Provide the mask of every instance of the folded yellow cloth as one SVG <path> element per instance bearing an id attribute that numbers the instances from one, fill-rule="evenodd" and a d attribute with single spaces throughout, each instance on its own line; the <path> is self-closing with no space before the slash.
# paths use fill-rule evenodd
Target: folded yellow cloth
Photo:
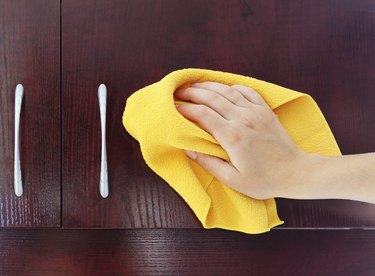
<path id="1" fill-rule="evenodd" d="M 323 155 L 340 155 L 340 151 L 327 123 L 317 105 L 309 95 L 290 90 L 267 82 L 244 76 L 224 72 L 201 69 L 182 69 L 170 73 L 160 81 L 140 89 L 128 98 L 123 116 L 123 123 L 126 129 L 139 143 L 145 161 L 149 167 L 173 187 L 189 205 L 205 228 L 221 228 L 255 234 L 268 231 L 273 227 L 283 223 L 278 216 L 274 199 L 260 200 L 253 199 L 233 190 L 220 182 L 205 170 L 185 156 L 183 149 L 201 152 L 228 160 L 226 153 L 211 135 L 179 114 L 175 107 L 173 94 L 178 87 L 185 87 L 194 82 L 212 81 L 231 85 L 238 84 L 250 87 L 260 93 L 273 110 L 296 144 L 304 151 L 319 153 Z"/>

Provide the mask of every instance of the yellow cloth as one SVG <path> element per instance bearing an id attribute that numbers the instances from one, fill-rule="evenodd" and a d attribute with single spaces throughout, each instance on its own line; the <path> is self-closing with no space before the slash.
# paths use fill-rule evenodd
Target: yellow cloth
<path id="1" fill-rule="evenodd" d="M 173 187 L 189 205 L 205 228 L 221 228 L 255 234 L 268 231 L 273 227 L 283 223 L 278 216 L 274 199 L 256 200 L 241 194 L 224 185 L 194 162 L 185 156 L 183 149 L 191 150 L 208 154 L 229 160 L 226 153 L 211 135 L 179 114 L 175 107 L 173 93 L 179 87 L 184 87 L 193 82 L 213 81 L 231 85 L 238 84 L 250 87 L 260 93 L 276 114 L 281 122 L 297 145 L 304 151 L 319 153 L 323 155 L 340 155 L 340 151 L 326 121 L 314 100 L 309 95 L 290 90 L 267 82 L 244 76 L 224 72 L 201 69 L 184 69 L 172 72 L 159 81 L 139 90 L 128 98 L 123 116 L 123 123 L 126 129 L 133 137 L 139 141 L 142 154 L 148 166 Z"/>

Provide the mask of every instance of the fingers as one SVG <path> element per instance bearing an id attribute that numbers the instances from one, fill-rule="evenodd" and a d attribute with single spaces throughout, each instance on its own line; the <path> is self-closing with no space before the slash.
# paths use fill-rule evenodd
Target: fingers
<path id="1" fill-rule="evenodd" d="M 178 111 L 188 119 L 197 123 L 205 130 L 211 134 L 224 149 L 235 147 L 229 142 L 239 138 L 238 129 L 248 129 L 247 131 L 254 127 L 256 120 L 259 116 L 264 117 L 260 114 L 259 105 L 269 107 L 260 95 L 252 89 L 241 85 L 234 85 L 231 87 L 220 83 L 210 82 L 204 82 L 202 83 L 193 83 L 190 88 L 182 89 L 178 89 L 175 93 L 176 98 L 195 103 L 196 104 L 184 104 L 179 106 Z M 232 103 L 235 97 L 243 106 L 245 101 L 248 105 L 244 108 Z M 232 94 L 230 100 L 222 95 Z M 208 89 L 217 89 L 215 91 Z"/>
<path id="2" fill-rule="evenodd" d="M 235 89 L 241 93 L 243 97 L 247 99 L 249 101 L 255 104 L 262 105 L 267 105 L 262 97 L 262 96 L 253 89 L 245 86 L 239 85 L 232 85 L 231 87 Z"/>
<path id="3" fill-rule="evenodd" d="M 187 88 L 185 89 L 177 90 L 174 95 L 179 99 L 197 104 L 203 105 L 207 106 L 215 111 L 223 117 L 223 118 L 228 119 L 238 117 L 237 111 L 233 108 L 233 104 L 224 97 L 216 92 L 209 90 L 198 88 Z"/>
<path id="4" fill-rule="evenodd" d="M 195 83 L 191 84 L 191 87 L 203 89 L 208 90 L 220 95 L 224 98 L 231 102 L 232 104 L 243 107 L 247 107 L 249 103 L 247 99 L 238 91 L 225 84 L 214 82 L 202 82 L 200 83 Z"/>
<path id="5" fill-rule="evenodd" d="M 190 87 L 192 88 L 203 89 L 207 91 L 208 90 L 220 95 L 227 100 L 233 104 L 242 107 L 249 107 L 249 102 L 253 104 L 262 105 L 266 105 L 266 103 L 260 94 L 253 89 L 249 87 L 241 85 L 235 85 L 229 86 L 221 83 L 213 82 L 202 82 L 198 83 L 192 83 Z"/>
<path id="6" fill-rule="evenodd" d="M 175 106 L 181 115 L 190 120 L 199 124 L 203 129 L 211 134 L 219 143 L 223 141 L 223 137 L 225 132 L 226 124 L 226 119 L 225 119 L 217 113 L 208 107 L 203 105 L 189 104 L 183 104 Z"/>
<path id="7" fill-rule="evenodd" d="M 239 173 L 236 169 L 227 162 L 219 158 L 209 155 L 201 153 L 189 151 L 184 151 L 188 157 L 196 162 L 220 181 L 228 185 L 233 181 L 231 180 L 238 177 Z"/>

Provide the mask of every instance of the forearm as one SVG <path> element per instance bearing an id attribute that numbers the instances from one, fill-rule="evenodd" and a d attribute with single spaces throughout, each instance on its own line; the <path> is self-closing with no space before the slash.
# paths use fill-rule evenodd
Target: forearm
<path id="1" fill-rule="evenodd" d="M 293 188 L 286 191 L 288 193 L 285 197 L 300 199 L 347 199 L 375 203 L 375 153 L 369 153 L 367 154 L 349 155 L 345 156 L 331 157 L 310 154 L 305 161 L 301 163 L 300 171 L 295 179 L 297 180 Z"/>

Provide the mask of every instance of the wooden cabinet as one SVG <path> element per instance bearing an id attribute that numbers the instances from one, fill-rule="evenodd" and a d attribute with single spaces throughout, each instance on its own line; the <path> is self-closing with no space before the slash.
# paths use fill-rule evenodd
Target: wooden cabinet
<path id="1" fill-rule="evenodd" d="M 60 100 L 60 1 L 55 0 L 47 1 L 40 0 L 32 1 L 22 0 L 12 1 L 0 1 L 0 227 L 8 226 L 59 227 L 61 223 L 61 140 L 60 113 L 61 109 Z M 20 198 L 15 195 L 13 183 L 14 160 L 15 88 L 17 84 L 21 84 L 25 87 L 20 118 L 20 155 L 23 184 L 23 194 Z"/>
<path id="2" fill-rule="evenodd" d="M 255 77 L 309 93 L 316 99 L 327 119 L 344 154 L 375 150 L 374 114 L 373 110 L 375 82 L 372 75 L 374 64 L 373 48 L 375 40 L 367 26 L 374 25 L 374 20 L 367 11 L 371 5 L 370 1 L 360 1 L 353 5 L 337 3 L 334 15 L 326 2 L 307 1 L 285 5 L 276 1 L 214 1 L 109 1 L 65 0 L 63 7 L 63 157 L 63 227 L 114 227 L 137 228 L 172 227 L 183 228 L 200 227 L 199 223 L 183 200 L 163 181 L 147 168 L 141 156 L 138 143 L 128 135 L 122 127 L 121 120 L 126 98 L 138 89 L 158 80 L 173 70 L 190 67 L 198 67 L 233 72 Z M 285 221 L 284 227 L 330 228 L 335 227 L 375 227 L 375 205 L 341 200 L 302 201 L 277 199 L 280 215 Z M 100 152 L 100 122 L 97 89 L 100 82 L 108 85 L 108 113 L 107 126 L 110 196 L 103 200 L 99 194 Z"/>
<path id="3" fill-rule="evenodd" d="M 127 97 L 136 90 L 149 83 L 156 81 L 164 75 L 171 68 L 165 68 L 158 62 L 167 59 L 170 52 L 166 47 L 170 44 L 162 38 L 161 33 L 166 22 L 161 21 L 164 15 L 160 10 L 162 2 L 156 1 L 70 1 L 64 1 L 62 13 L 63 20 L 62 33 L 63 63 L 63 125 L 62 129 L 63 137 L 63 227 L 153 228 L 158 227 L 196 227 L 200 224 L 187 206 L 175 192 L 145 165 L 137 142 L 129 137 L 122 125 L 122 117 Z M 99 193 L 101 141 L 101 130 L 97 89 L 101 82 L 107 85 L 107 152 L 109 183 L 109 196 L 104 200 Z M 147 17 L 150 20 L 140 20 Z"/>
<path id="4" fill-rule="evenodd" d="M 60 226 L 60 205 L 63 228 L 195 228 L 201 226 L 188 206 L 168 185 L 145 165 L 137 142 L 124 130 L 121 120 L 127 97 L 137 90 L 160 79 L 173 70 L 192 67 L 226 71 L 251 76 L 311 94 L 320 106 L 344 154 L 375 151 L 375 131 L 374 108 L 375 102 L 374 57 L 375 39 L 374 32 L 375 20 L 372 1 L 364 0 L 353 3 L 337 1 L 237 1 L 175 1 L 169 0 L 141 1 L 104 1 L 74 0 L 33 2 L 19 1 L 15 4 L 11 0 L 0 2 L 0 58 L 1 118 L 0 225 Z M 343 200 L 324 200 L 304 201 L 277 199 L 280 217 L 286 221 L 282 227 L 303 228 L 358 228 L 375 227 L 375 205 Z M 21 155 L 25 186 L 25 195 L 17 199 L 13 194 L 12 180 L 14 87 L 19 82 L 25 85 L 25 96 L 21 119 Z M 104 199 L 99 195 L 101 139 L 101 130 L 97 89 L 102 82 L 107 85 L 107 153 L 110 197 Z"/>

